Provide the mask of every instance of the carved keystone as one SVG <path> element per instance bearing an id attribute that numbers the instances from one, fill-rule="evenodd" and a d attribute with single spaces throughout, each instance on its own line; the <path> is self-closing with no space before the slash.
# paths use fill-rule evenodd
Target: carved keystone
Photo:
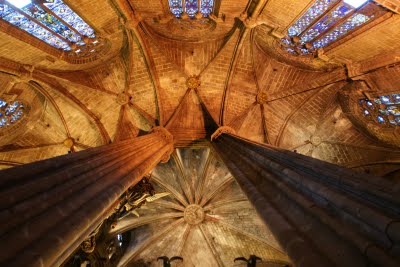
<path id="1" fill-rule="evenodd" d="M 202 207 L 196 204 L 192 204 L 192 205 L 187 206 L 185 210 L 184 211 L 184 219 L 188 224 L 193 225 L 197 225 L 203 222 L 205 215 Z"/>
<path id="2" fill-rule="evenodd" d="M 314 146 L 318 146 L 322 143 L 322 139 L 318 136 L 312 136 L 310 141 L 312 142 L 310 143 Z"/>
<path id="3" fill-rule="evenodd" d="M 256 99 L 257 103 L 260 104 L 265 104 L 267 101 L 267 94 L 264 92 L 262 91 L 258 93 Z"/>
<path id="4" fill-rule="evenodd" d="M 130 98 L 128 94 L 124 92 L 121 93 L 117 95 L 117 99 L 116 100 L 119 105 L 124 105 L 128 103 L 130 99 L 128 98 Z"/>
<path id="5" fill-rule="evenodd" d="M 173 136 L 166 128 L 159 126 L 155 127 L 154 127 L 151 132 L 159 134 L 167 143 L 170 147 L 166 153 L 162 156 L 161 162 L 164 163 L 168 162 L 172 153 L 173 153 L 174 149 L 174 140 Z"/>
<path id="6" fill-rule="evenodd" d="M 189 89 L 197 89 L 201 84 L 199 77 L 200 76 L 191 76 L 187 79 L 186 84 Z"/>
<path id="7" fill-rule="evenodd" d="M 63 145 L 68 148 L 71 148 L 74 144 L 74 139 L 72 138 L 68 138 L 64 140 Z"/>

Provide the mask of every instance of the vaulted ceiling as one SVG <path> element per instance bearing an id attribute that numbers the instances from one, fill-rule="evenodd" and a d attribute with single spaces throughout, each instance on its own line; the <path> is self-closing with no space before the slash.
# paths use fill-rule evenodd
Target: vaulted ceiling
<path id="1" fill-rule="evenodd" d="M 150 182 L 155 186 L 156 192 L 167 192 L 171 194 L 159 200 L 146 204 L 137 211 L 140 217 L 131 214 L 118 221 L 116 227 L 111 231 L 111 235 L 119 234 L 130 231 L 133 240 L 118 265 L 138 266 L 142 263 L 157 267 L 157 257 L 165 255 L 169 257 L 180 255 L 184 258 L 184 267 L 198 266 L 231 266 L 235 258 L 242 256 L 247 257 L 252 254 L 256 254 L 264 260 L 280 263 L 290 262 L 268 229 L 264 224 L 240 188 L 223 163 L 211 149 L 198 147 L 194 149 L 185 148 L 177 149 L 168 163 L 156 167 L 152 174 Z"/>
<path id="2" fill-rule="evenodd" d="M 14 166 L 107 144 L 113 141 L 144 134 L 156 125 L 166 126 L 175 137 L 177 146 L 196 147 L 199 140 L 208 137 L 211 118 L 204 115 L 203 103 L 216 123 L 233 127 L 239 135 L 258 142 L 267 143 L 361 171 L 398 180 L 400 165 L 399 143 L 385 141 L 385 137 L 379 138 L 350 119 L 349 114 L 343 110 L 339 94 L 352 89 L 351 84 L 357 81 L 368 83 L 367 91 L 382 94 L 399 90 L 400 65 L 400 15 L 390 12 L 380 20 L 354 33 L 350 37 L 328 49 L 318 57 L 301 58 L 286 53 L 279 48 L 279 40 L 290 26 L 313 1 L 275 0 L 221 0 L 217 17 L 210 20 L 184 20 L 171 17 L 166 0 L 120 0 L 98 1 L 80 0 L 66 2 L 94 28 L 98 35 L 110 42 L 110 50 L 96 61 L 80 64 L 71 64 L 46 52 L 44 48 L 31 45 L 29 41 L 0 31 L 0 95 L 7 95 L 26 101 L 31 107 L 25 122 L 11 132 L 0 131 L 0 169 Z M 275 241 L 267 233 L 260 239 L 254 239 L 254 229 L 234 228 L 229 207 L 215 209 L 215 215 L 220 221 L 206 220 L 203 226 L 195 230 L 182 221 L 165 238 L 178 238 L 177 249 L 183 252 L 191 244 L 215 234 L 215 247 L 206 242 L 210 261 L 224 261 L 229 258 L 223 248 L 221 236 L 230 236 L 234 243 L 239 240 L 265 244 L 265 251 L 279 251 Z M 204 147 L 200 150 L 179 150 L 167 165 L 157 167 L 155 183 L 160 191 L 170 187 L 178 192 L 164 201 L 180 206 L 179 198 L 200 197 L 185 187 L 204 179 L 199 176 L 184 175 L 179 165 L 198 160 L 197 167 L 188 166 L 186 171 L 196 168 L 205 168 L 201 164 L 211 158 L 217 163 L 215 155 Z M 139 256 L 147 260 L 153 259 L 149 252 L 152 248 L 132 245 L 132 251 L 126 255 L 126 263 Z M 246 218 L 252 218 L 251 225 L 259 227 L 258 217 L 247 201 L 233 204 L 232 210 L 246 210 Z M 137 226 L 137 235 L 151 233 L 155 224 L 150 221 Z M 143 218 L 151 217 L 160 207 L 156 205 L 143 208 Z M 239 198 L 243 196 L 233 180 L 226 183 L 236 195 L 226 197 Z M 201 85 L 196 88 L 188 88 L 187 79 L 197 75 Z M 163 206 L 167 218 L 163 229 L 167 232 L 171 211 Z M 227 178 L 221 169 L 218 179 Z M 187 245 L 179 245 L 187 239 Z M 220 195 L 226 194 L 221 187 Z M 132 229 L 127 219 L 127 228 Z M 166 246 L 158 248 L 161 252 Z"/>

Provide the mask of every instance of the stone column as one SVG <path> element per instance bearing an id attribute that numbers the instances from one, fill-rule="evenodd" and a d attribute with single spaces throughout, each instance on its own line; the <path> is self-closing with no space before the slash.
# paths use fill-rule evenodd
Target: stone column
<path id="1" fill-rule="evenodd" d="M 262 218 L 269 227 L 283 248 L 296 266 L 342 266 L 400 266 L 398 249 L 400 242 L 400 190 L 390 182 L 381 178 L 353 172 L 342 167 L 272 146 L 254 142 L 236 136 L 229 127 L 220 127 L 212 137 L 212 144 L 242 188 Z"/>
<path id="2" fill-rule="evenodd" d="M 150 134 L 130 140 L 123 141 L 108 145 L 4 170 L 0 172 L 0 266 L 59 266 L 67 258 L 107 215 L 123 192 L 139 181 L 161 161 L 168 161 L 169 157 L 173 150 L 173 136 L 165 129 L 157 126 Z"/>

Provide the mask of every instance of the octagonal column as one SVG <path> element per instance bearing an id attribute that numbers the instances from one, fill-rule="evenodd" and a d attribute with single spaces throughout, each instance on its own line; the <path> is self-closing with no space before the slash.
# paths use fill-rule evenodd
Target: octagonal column
<path id="1" fill-rule="evenodd" d="M 398 187 L 382 178 L 354 172 L 333 164 L 268 145 L 256 143 L 239 137 L 228 127 L 220 127 L 212 137 L 212 144 L 242 188 L 260 215 L 296 266 L 400 266 L 400 260 L 394 257 L 400 255 L 396 251 L 400 243 L 400 196 Z"/>
<path id="2" fill-rule="evenodd" d="M 131 186 L 135 184 L 161 161 L 168 161 L 169 157 L 173 150 L 173 137 L 165 128 L 157 127 L 150 134 L 140 137 L 75 153 L 0 171 L 0 266 L 59 266 L 97 226 L 108 214 L 120 196 Z"/>

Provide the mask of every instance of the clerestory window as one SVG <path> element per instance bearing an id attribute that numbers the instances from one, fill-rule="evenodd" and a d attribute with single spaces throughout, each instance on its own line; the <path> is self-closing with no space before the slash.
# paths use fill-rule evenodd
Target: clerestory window
<path id="1" fill-rule="evenodd" d="M 2 99 L 0 99 L 0 129 L 5 128 L 14 124 L 21 119 L 21 118 L 24 114 L 24 106 L 22 102 L 18 101 L 13 101 L 10 103 Z"/>
<path id="2" fill-rule="evenodd" d="M 367 99 L 361 99 L 359 103 L 363 113 L 364 117 L 379 124 L 387 126 L 395 126 L 400 125 L 400 94 L 391 94 L 389 95 L 383 95 L 371 100 Z"/>
<path id="3" fill-rule="evenodd" d="M 318 49 L 323 48 L 343 37 L 347 35 L 356 29 L 384 14 L 385 10 L 381 7 L 370 1 L 366 0 L 317 0 L 293 25 L 288 28 L 287 36 L 281 40 L 282 47 L 291 54 L 298 55 L 307 55 L 314 54 Z"/>
<path id="4" fill-rule="evenodd" d="M 78 55 L 96 52 L 100 41 L 96 36 L 94 29 L 92 28 L 66 4 L 61 0 L 0 0 L 0 18 L 52 46 L 65 51 L 70 51 Z"/>
<path id="5" fill-rule="evenodd" d="M 176 16 L 174 17 L 180 18 L 185 14 L 191 18 L 194 18 L 197 14 L 202 16 L 203 17 L 207 17 L 213 12 L 214 4 L 214 0 L 169 0 L 170 11 Z"/>

